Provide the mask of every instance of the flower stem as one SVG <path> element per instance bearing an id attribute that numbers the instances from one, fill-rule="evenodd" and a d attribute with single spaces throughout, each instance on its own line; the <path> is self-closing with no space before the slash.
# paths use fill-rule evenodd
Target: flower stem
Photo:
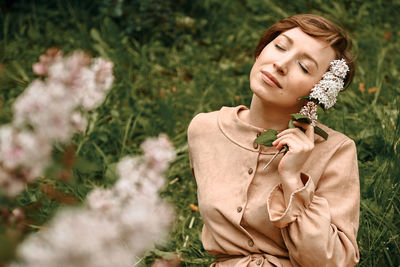
<path id="1" fill-rule="evenodd" d="M 277 156 L 282 150 L 286 149 L 286 146 L 284 146 L 278 151 L 277 151 L 267 164 L 266 164 L 263 169 L 264 171 Z"/>

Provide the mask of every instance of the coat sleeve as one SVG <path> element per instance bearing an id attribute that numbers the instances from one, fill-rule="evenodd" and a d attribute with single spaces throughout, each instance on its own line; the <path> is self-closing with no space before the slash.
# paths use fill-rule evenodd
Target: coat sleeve
<path id="1" fill-rule="evenodd" d="M 304 186 L 291 194 L 289 203 L 286 208 L 282 187 L 279 183 L 271 192 L 267 201 L 267 206 L 270 220 L 280 229 L 289 253 L 290 258 L 294 265 L 307 266 L 354 266 L 359 260 L 359 253 L 356 241 L 359 222 L 360 196 L 359 178 L 356 148 L 354 142 L 350 139 L 346 139 L 329 160 L 324 173 L 316 186 L 308 174 L 302 172 L 303 180 L 307 181 Z"/>
<path id="2" fill-rule="evenodd" d="M 193 178 L 197 178 L 195 177 L 194 168 L 194 163 L 193 154 L 194 146 L 195 142 L 198 138 L 199 134 L 199 124 L 199 120 L 200 114 L 197 114 L 191 121 L 188 126 L 187 131 L 187 137 L 188 151 L 188 155 L 190 167 L 193 177 Z"/>

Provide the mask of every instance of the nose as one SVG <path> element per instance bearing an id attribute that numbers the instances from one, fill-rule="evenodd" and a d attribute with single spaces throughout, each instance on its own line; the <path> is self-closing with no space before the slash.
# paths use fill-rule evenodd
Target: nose
<path id="1" fill-rule="evenodd" d="M 277 62 L 273 63 L 273 67 L 275 68 L 276 72 L 280 74 L 281 75 L 286 75 L 288 70 L 287 68 L 287 64 L 286 63 L 281 61 L 282 62 Z"/>

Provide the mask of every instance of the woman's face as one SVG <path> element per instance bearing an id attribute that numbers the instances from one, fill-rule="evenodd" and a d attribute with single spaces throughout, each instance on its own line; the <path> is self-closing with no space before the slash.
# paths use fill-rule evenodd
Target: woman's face
<path id="1" fill-rule="evenodd" d="M 298 98 L 309 94 L 314 85 L 320 80 L 322 76 L 327 70 L 331 61 L 335 59 L 335 53 L 332 47 L 324 41 L 309 36 L 298 27 L 289 30 L 282 33 L 267 45 L 264 48 L 256 60 L 250 72 L 250 87 L 253 92 L 263 103 L 281 108 L 291 113 L 298 112 L 302 105 Z"/>

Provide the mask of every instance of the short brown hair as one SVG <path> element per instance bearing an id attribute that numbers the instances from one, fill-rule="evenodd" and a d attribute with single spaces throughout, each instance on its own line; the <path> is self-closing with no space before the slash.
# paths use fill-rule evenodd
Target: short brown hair
<path id="1" fill-rule="evenodd" d="M 349 70 L 344 81 L 346 89 L 353 79 L 355 71 L 355 66 L 353 57 L 350 51 L 351 47 L 351 42 L 343 29 L 325 18 L 314 14 L 298 14 L 282 20 L 267 29 L 261 37 L 254 53 L 255 58 L 257 58 L 265 46 L 267 45 L 279 35 L 284 32 L 293 28 L 299 27 L 302 31 L 310 36 L 326 41 L 334 50 L 336 54 L 336 59 L 344 59 L 349 67 Z"/>

